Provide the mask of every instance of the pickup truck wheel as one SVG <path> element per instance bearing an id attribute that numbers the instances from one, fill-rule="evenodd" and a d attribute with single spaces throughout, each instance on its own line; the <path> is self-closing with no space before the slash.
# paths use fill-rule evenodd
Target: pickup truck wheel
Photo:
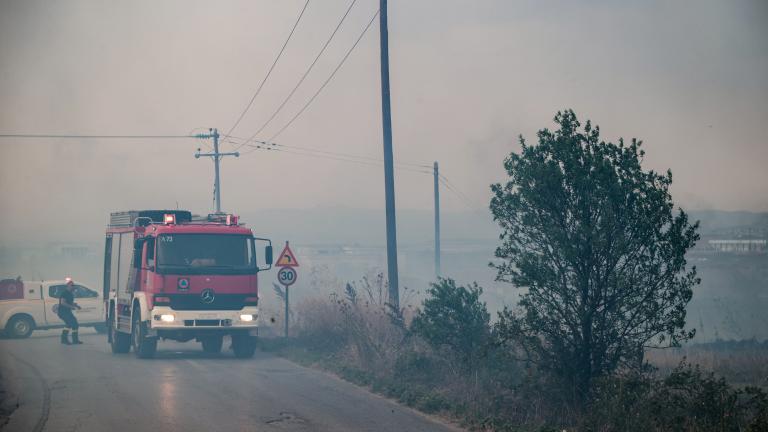
<path id="1" fill-rule="evenodd" d="M 221 352 L 223 345 L 223 336 L 208 336 L 201 339 L 202 347 L 204 352 L 213 354 Z"/>
<path id="2" fill-rule="evenodd" d="M 34 323 L 30 317 L 22 315 L 12 317 L 7 326 L 7 331 L 9 336 L 13 338 L 28 338 L 32 334 L 34 327 Z"/>
<path id="3" fill-rule="evenodd" d="M 254 355 L 256 347 L 256 338 L 249 335 L 232 335 L 232 348 L 236 357 L 245 359 L 246 358 L 252 358 Z"/>
<path id="4" fill-rule="evenodd" d="M 148 338 L 145 336 L 147 332 L 146 329 L 146 323 L 140 321 L 140 314 L 136 311 L 134 314 L 132 329 L 132 343 L 135 355 L 139 358 L 144 359 L 148 359 L 154 357 L 157 347 L 157 338 Z"/>
<path id="5" fill-rule="evenodd" d="M 130 349 L 131 343 L 130 335 L 117 331 L 114 323 L 111 319 L 109 329 L 111 336 L 111 349 L 114 354 L 121 354 L 128 353 Z"/>

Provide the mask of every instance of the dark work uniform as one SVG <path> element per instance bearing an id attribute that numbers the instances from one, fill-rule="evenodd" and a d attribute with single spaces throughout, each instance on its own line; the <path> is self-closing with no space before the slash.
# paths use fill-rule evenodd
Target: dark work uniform
<path id="1" fill-rule="evenodd" d="M 57 315 L 63 320 L 66 326 L 61 335 L 62 343 L 69 344 L 68 337 L 70 328 L 72 332 L 72 342 L 76 344 L 80 343 L 78 335 L 79 324 L 73 312 L 73 310 L 62 305 L 63 304 L 74 306 L 74 298 L 73 293 L 65 289 L 60 296 L 60 305 L 57 311 Z"/>

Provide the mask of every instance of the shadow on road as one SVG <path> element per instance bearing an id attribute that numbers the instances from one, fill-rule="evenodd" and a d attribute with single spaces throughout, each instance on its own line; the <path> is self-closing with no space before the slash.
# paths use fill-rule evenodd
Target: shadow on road
<path id="1" fill-rule="evenodd" d="M 273 355 L 266 352 L 258 351 L 253 359 L 240 359 L 235 357 L 230 347 L 230 342 L 226 340 L 221 353 L 204 353 L 199 343 L 191 342 L 185 344 L 173 342 L 159 342 L 155 358 L 142 361 L 167 360 L 224 360 L 236 362 L 244 362 L 257 360 L 261 357 L 273 357 Z M 84 343 L 82 347 L 73 345 L 72 349 L 81 349 L 96 348 L 105 354 L 112 356 L 106 336 L 90 329 L 81 332 L 81 339 Z M 0 340 L 6 340 L 18 344 L 32 343 L 36 340 L 44 340 L 48 343 L 58 345 L 58 339 L 60 335 L 60 330 L 45 330 L 33 333 L 28 339 L 15 339 L 3 335 Z M 132 353 L 115 355 L 124 358 L 135 358 Z"/>
<path id="2" fill-rule="evenodd" d="M 251 359 L 242 359 L 236 358 L 232 352 L 228 350 L 223 350 L 222 353 L 217 354 L 207 353 L 201 351 L 187 350 L 163 350 L 159 347 L 155 357 L 149 361 L 158 360 L 226 360 L 236 362 L 259 360 L 259 352 Z"/>
<path id="3" fill-rule="evenodd" d="M 30 337 L 21 339 L 10 337 L 0 331 L 0 340 L 20 340 L 35 339 L 58 338 L 61 333 L 61 329 L 54 329 L 50 330 L 38 330 L 34 331 Z M 102 337 L 106 340 L 106 335 L 97 333 L 95 330 L 88 328 L 81 328 L 80 333 L 81 336 Z"/>

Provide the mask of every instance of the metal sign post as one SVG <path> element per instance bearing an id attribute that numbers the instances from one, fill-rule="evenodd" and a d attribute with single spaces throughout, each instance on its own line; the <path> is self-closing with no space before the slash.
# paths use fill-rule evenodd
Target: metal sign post
<path id="1" fill-rule="evenodd" d="M 294 253 L 291 250 L 287 241 L 286 244 L 277 261 L 275 266 L 280 268 L 277 274 L 278 282 L 284 287 L 285 299 L 285 320 L 284 335 L 286 342 L 289 334 L 289 286 L 293 285 L 296 281 L 298 276 L 295 267 L 298 267 L 299 265 Z"/>
<path id="2" fill-rule="evenodd" d="M 294 268 L 290 267 L 282 267 L 278 272 L 278 281 L 282 284 L 284 288 L 285 298 L 285 327 L 284 334 L 286 339 L 288 338 L 289 318 L 289 287 L 295 282 L 297 278 L 297 274 Z"/>

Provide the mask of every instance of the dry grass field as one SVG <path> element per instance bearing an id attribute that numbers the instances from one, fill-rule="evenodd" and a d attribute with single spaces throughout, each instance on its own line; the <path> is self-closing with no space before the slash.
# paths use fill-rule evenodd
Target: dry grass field
<path id="1" fill-rule="evenodd" d="M 673 349 L 651 350 L 647 352 L 646 357 L 650 363 L 659 369 L 660 374 L 664 375 L 669 372 L 684 360 L 693 365 L 699 364 L 702 369 L 723 377 L 732 385 L 739 387 L 744 386 L 757 386 L 768 390 L 768 342 L 761 343 L 753 341 L 723 341 Z"/>

